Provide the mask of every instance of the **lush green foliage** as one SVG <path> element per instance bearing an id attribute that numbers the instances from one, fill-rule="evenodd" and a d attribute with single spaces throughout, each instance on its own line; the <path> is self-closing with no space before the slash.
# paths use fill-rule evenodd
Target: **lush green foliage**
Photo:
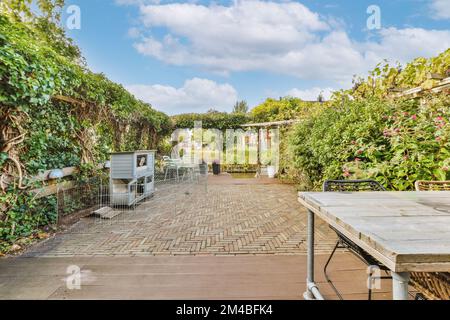
<path id="1" fill-rule="evenodd" d="M 55 196 L 37 199 L 37 201 L 31 194 L 18 194 L 9 193 L 5 194 L 0 194 L 0 202 L 7 203 L 9 204 L 10 208 L 7 213 L 7 217 L 0 223 L 0 253 L 6 250 L 9 246 L 12 243 L 21 237 L 30 235 L 36 232 L 36 227 L 50 225 L 54 223 L 56 219 L 56 213 L 55 208 L 57 203 Z"/>
<path id="2" fill-rule="evenodd" d="M 268 98 L 261 104 L 252 109 L 250 112 L 254 122 L 266 122 L 284 120 L 301 119 L 315 114 L 327 106 L 328 102 L 314 102 L 304 101 L 298 98 L 290 97 L 283 97 L 279 99 Z M 293 154 L 289 146 L 290 141 L 289 138 L 292 131 L 292 125 L 280 126 L 280 142 L 279 173 L 278 177 L 285 180 L 294 181 L 298 181 L 298 170 L 294 165 L 294 161 Z"/>
<path id="3" fill-rule="evenodd" d="M 313 113 L 317 110 L 323 108 L 323 103 L 304 101 L 298 98 L 288 97 L 284 97 L 279 99 L 268 98 L 261 104 L 253 108 L 250 113 L 255 122 L 262 122 L 297 119 Z"/>
<path id="4" fill-rule="evenodd" d="M 301 178 L 301 187 L 305 189 L 318 188 L 325 179 L 362 178 L 374 178 L 390 189 L 397 190 L 412 190 L 415 180 L 442 180 L 449 179 L 450 157 L 449 143 L 450 99 L 447 92 L 425 96 L 420 99 L 387 99 L 395 75 L 395 86 L 403 88 L 410 88 L 421 83 L 429 72 L 439 72 L 444 75 L 450 67 L 450 49 L 437 57 L 429 60 L 420 58 L 407 65 L 402 72 L 388 66 L 378 67 L 371 74 L 366 81 L 362 82 L 352 90 L 337 93 L 331 105 L 302 119 L 301 123 L 297 125 L 291 139 L 291 151 L 294 155 L 295 164 Z"/>
<path id="5" fill-rule="evenodd" d="M 88 168 L 95 168 L 96 164 L 105 160 L 109 152 L 133 149 L 157 148 L 160 139 L 170 132 L 172 124 L 170 118 L 166 115 L 153 109 L 150 105 L 138 100 L 118 84 L 112 82 L 103 75 L 90 72 L 84 65 L 77 49 L 52 20 L 41 17 L 24 22 L 2 13 L 0 21 L 0 176 L 11 177 L 14 181 L 0 191 L 0 239 L 9 243 L 20 237 L 30 235 L 38 226 L 45 225 L 54 220 L 55 212 L 50 200 L 35 200 L 28 192 L 17 189 L 21 187 L 19 167 L 14 161 L 19 163 L 25 177 L 46 170 L 71 166 L 80 166 Z M 23 179 L 24 188 L 37 187 Z M 20 144 L 11 143 L 11 139 L 19 138 Z M 41 1 L 44 7 L 53 1 Z M 50 201 L 47 206 L 41 201 Z M 70 97 L 76 101 L 63 97 Z"/>
<path id="6" fill-rule="evenodd" d="M 59 55 L 40 37 L 41 33 L 21 23 L 14 23 L 1 16 L 0 37 L 0 77 L 2 85 L 0 87 L 0 102 L 5 110 L 27 117 L 20 125 L 28 125 L 30 134 L 25 141 L 29 157 L 41 162 L 39 166 L 32 165 L 33 169 L 47 169 L 75 164 L 82 155 L 78 151 L 85 147 L 94 136 L 103 140 L 104 144 L 95 143 L 95 147 L 101 150 L 90 150 L 92 161 L 102 155 L 106 149 L 117 150 L 134 147 L 155 147 L 158 135 L 165 135 L 171 127 L 170 119 L 165 115 L 152 109 L 151 106 L 136 99 L 121 86 L 110 81 L 103 74 L 94 74 L 83 67 Z M 70 104 L 50 99 L 57 94 L 73 97 L 88 102 L 83 106 Z M 54 150 L 56 159 L 49 160 L 47 164 L 42 162 L 51 158 Z M 150 135 L 154 140 L 146 139 Z M 60 163 L 53 163 L 58 158 Z"/>
<path id="7" fill-rule="evenodd" d="M 202 121 L 202 127 L 206 129 L 216 129 L 223 130 L 235 128 L 239 128 L 243 124 L 248 123 L 251 119 L 247 114 L 243 113 L 229 113 L 223 112 L 211 111 L 209 112 L 200 114 L 198 113 L 182 114 L 174 116 L 172 118 L 174 122 L 174 126 L 177 128 L 194 128 L 194 121 Z"/>
<path id="8" fill-rule="evenodd" d="M 438 74 L 444 76 L 450 76 L 450 72 L 449 68 L 450 62 L 450 48 L 438 56 L 428 59 L 421 57 L 416 59 L 409 63 L 403 68 L 400 65 L 393 67 L 386 62 L 378 64 L 374 70 L 370 72 L 369 76 L 365 79 L 361 78 L 354 79 L 354 88 L 346 93 L 356 98 L 369 98 L 375 96 L 383 98 L 388 96 L 395 92 L 419 86 L 427 90 L 432 87 L 439 81 L 430 77 L 433 74 Z"/>
<path id="9" fill-rule="evenodd" d="M 247 103 L 244 99 L 243 101 L 237 101 L 234 106 L 233 109 L 233 113 L 242 113 L 244 114 L 248 112 L 249 110 L 249 108 Z"/>

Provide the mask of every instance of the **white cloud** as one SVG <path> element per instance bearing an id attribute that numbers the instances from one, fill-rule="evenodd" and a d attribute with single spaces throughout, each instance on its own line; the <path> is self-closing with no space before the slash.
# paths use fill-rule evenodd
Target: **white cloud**
<path id="1" fill-rule="evenodd" d="M 141 54 L 150 56 L 169 64 L 182 66 L 195 65 L 220 73 L 259 70 L 291 75 L 305 79 L 336 81 L 341 85 L 349 85 L 353 74 L 364 74 L 379 62 L 386 58 L 393 62 L 406 62 L 418 56 L 432 56 L 450 47 L 450 31 L 429 30 L 418 28 L 397 29 L 393 28 L 383 29 L 379 31 L 375 40 L 360 42 L 352 40 L 342 27 L 336 27 L 333 18 L 326 19 L 299 3 L 290 1 L 276 2 L 252 0 L 234 2 L 228 6 L 215 4 L 208 5 L 181 3 L 140 6 L 142 28 L 146 30 L 148 35 L 135 43 L 135 47 Z M 164 36 L 156 36 L 162 31 Z"/>
<path id="2" fill-rule="evenodd" d="M 130 28 L 129 28 L 128 32 L 128 36 L 131 38 L 138 38 L 140 35 L 140 30 L 138 28 L 134 27 Z"/>
<path id="3" fill-rule="evenodd" d="M 450 47 L 450 31 L 446 30 L 428 30 L 420 28 L 408 28 L 404 29 L 389 28 L 380 30 L 381 42 L 369 42 L 365 44 L 365 54 L 368 61 L 373 63 L 385 58 L 393 61 L 398 60 L 401 62 L 407 62 L 419 56 L 424 56 L 429 57 L 435 55 L 444 51 Z"/>
<path id="4" fill-rule="evenodd" d="M 303 100 L 310 101 L 316 101 L 319 95 L 322 94 L 325 99 L 325 100 L 329 100 L 331 96 L 333 91 L 337 91 L 334 89 L 329 87 L 325 88 L 313 87 L 314 88 L 304 89 L 300 89 L 294 88 L 290 90 L 286 93 L 286 95 L 299 98 Z"/>
<path id="5" fill-rule="evenodd" d="M 450 19 L 450 1 L 448 0 L 433 0 L 430 6 L 431 6 L 432 13 L 434 18 L 437 19 Z"/>
<path id="6" fill-rule="evenodd" d="M 235 102 L 238 100 L 237 91 L 229 84 L 220 84 L 208 79 L 193 78 L 185 81 L 184 85 L 179 88 L 157 84 L 153 85 L 132 85 L 125 87 L 138 98 L 146 102 L 151 103 L 153 107 L 169 114 L 175 114 L 191 112 L 205 112 L 212 108 L 221 111 L 230 111 Z"/>
<path id="7" fill-rule="evenodd" d="M 121 5 L 137 5 L 154 4 L 159 4 L 160 2 L 160 0 L 115 0 L 116 4 Z"/>

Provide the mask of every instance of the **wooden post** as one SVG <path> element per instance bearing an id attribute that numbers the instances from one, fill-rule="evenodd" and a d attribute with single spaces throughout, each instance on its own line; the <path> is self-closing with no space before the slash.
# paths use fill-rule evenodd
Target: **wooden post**
<path id="1" fill-rule="evenodd" d="M 257 175 L 260 176 L 261 172 L 260 155 L 260 128 L 258 128 L 257 146 Z"/>

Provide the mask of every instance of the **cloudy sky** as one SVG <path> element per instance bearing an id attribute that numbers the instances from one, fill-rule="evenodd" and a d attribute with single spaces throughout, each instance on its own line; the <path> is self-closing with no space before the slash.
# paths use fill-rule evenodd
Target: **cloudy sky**
<path id="1" fill-rule="evenodd" d="M 245 0 L 221 1 L 107 0 L 69 0 L 67 5 L 74 4 L 81 8 L 81 30 L 69 30 L 69 34 L 82 49 L 89 66 L 96 72 L 103 72 L 112 80 L 121 83 L 139 98 L 152 104 L 155 108 L 170 114 L 205 111 L 212 108 L 229 112 L 236 100 L 246 100 L 252 107 L 269 97 L 294 96 L 313 101 L 322 91 L 326 97 L 333 89 L 348 88 L 354 74 L 363 75 L 383 59 L 403 63 L 419 56 L 433 56 L 450 47 L 450 0 L 333 0 L 277 1 Z M 374 29 L 366 21 L 373 22 L 371 5 L 379 6 L 382 25 Z"/>

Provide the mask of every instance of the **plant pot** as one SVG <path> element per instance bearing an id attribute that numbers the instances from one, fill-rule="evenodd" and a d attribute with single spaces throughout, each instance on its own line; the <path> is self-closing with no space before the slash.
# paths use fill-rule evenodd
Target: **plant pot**
<path id="1" fill-rule="evenodd" d="M 276 170 L 275 166 L 267 166 L 267 173 L 269 178 L 275 178 Z"/>
<path id="2" fill-rule="evenodd" d="M 220 173 L 220 164 L 216 163 L 214 163 L 212 164 L 213 174 L 215 175 L 219 175 Z"/>
<path id="3" fill-rule="evenodd" d="M 199 165 L 199 168 L 200 174 L 205 175 L 206 175 L 208 171 L 208 167 L 206 163 L 203 163 Z"/>

